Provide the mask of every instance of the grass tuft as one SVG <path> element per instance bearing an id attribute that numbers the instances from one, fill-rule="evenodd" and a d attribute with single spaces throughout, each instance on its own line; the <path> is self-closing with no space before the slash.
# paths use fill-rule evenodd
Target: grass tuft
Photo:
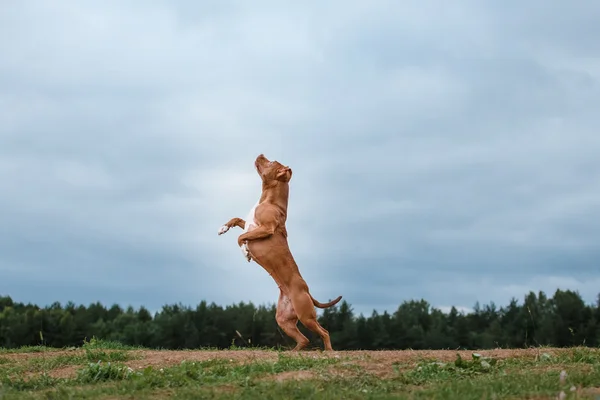
<path id="1" fill-rule="evenodd" d="M 131 368 L 121 364 L 108 362 L 104 364 L 101 360 L 95 363 L 91 363 L 84 368 L 79 370 L 77 374 L 77 380 L 82 383 L 93 383 L 110 381 L 117 380 L 115 381 L 124 380 L 130 378 L 134 372 Z"/>
<path id="2" fill-rule="evenodd" d="M 111 341 L 99 339 L 95 338 L 97 337 L 93 337 L 89 340 L 84 340 L 82 348 L 88 350 L 96 349 L 107 350 L 123 350 L 127 351 L 134 350 L 141 350 L 144 348 L 135 346 L 125 345 L 116 341 Z"/>
<path id="3" fill-rule="evenodd" d="M 428 382 L 442 381 L 468 378 L 472 378 L 479 375 L 492 373 L 496 370 L 497 360 L 489 357 L 483 357 L 477 353 L 473 353 L 472 360 L 465 360 L 457 353 L 456 360 L 452 363 L 448 363 L 433 361 L 422 362 L 418 364 L 416 368 L 404 374 L 405 383 L 413 385 L 422 385 Z"/>

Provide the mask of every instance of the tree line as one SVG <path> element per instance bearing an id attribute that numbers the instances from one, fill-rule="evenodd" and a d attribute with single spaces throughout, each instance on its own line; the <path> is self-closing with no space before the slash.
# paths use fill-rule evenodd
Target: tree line
<path id="1" fill-rule="evenodd" d="M 600 346 L 600 294 L 596 304 L 585 304 L 578 292 L 557 290 L 550 299 L 543 292 L 526 294 L 521 304 L 513 298 L 508 305 L 498 308 L 492 303 L 483 307 L 476 303 L 473 311 L 468 313 L 460 312 L 454 307 L 447 314 L 433 307 L 425 300 L 404 301 L 393 313 L 373 313 L 367 316 L 354 314 L 350 304 L 343 301 L 321 313 L 319 321 L 330 333 L 335 350 L 430 349 L 458 349 L 518 348 L 543 345 L 561 347 L 578 345 Z M 290 348 L 295 344 L 278 327 L 275 320 L 275 305 L 255 305 L 243 302 L 225 307 L 203 301 L 194 308 L 179 304 L 167 305 L 153 315 L 144 306 L 137 309 L 115 305 L 108 308 L 97 302 L 86 306 L 69 302 L 63 306 L 57 302 L 46 307 L 15 302 L 8 296 L 0 296 L 0 347 L 9 348 L 38 345 L 53 347 L 79 346 L 86 340 L 93 338 L 119 342 L 128 345 L 167 349 L 191 349 L 205 347 L 224 349 L 233 346 Z M 310 339 L 313 347 L 321 346 L 320 339 L 299 324 L 300 330 Z"/>

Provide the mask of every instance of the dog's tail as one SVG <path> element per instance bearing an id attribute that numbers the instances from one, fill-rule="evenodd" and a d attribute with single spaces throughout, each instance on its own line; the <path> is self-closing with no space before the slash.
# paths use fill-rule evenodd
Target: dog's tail
<path id="1" fill-rule="evenodd" d="M 332 306 L 338 303 L 342 298 L 342 296 L 341 295 L 335 299 L 327 303 L 321 303 L 312 297 L 312 295 L 310 295 L 311 298 L 314 305 L 315 306 L 319 308 L 327 308 Z"/>

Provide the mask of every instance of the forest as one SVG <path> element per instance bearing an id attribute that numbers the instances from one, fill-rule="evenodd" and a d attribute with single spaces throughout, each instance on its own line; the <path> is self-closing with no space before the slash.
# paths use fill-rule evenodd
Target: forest
<path id="1" fill-rule="evenodd" d="M 449 313 L 444 313 L 424 300 L 407 300 L 391 313 L 354 314 L 351 305 L 344 300 L 333 307 L 320 311 L 319 321 L 330 333 L 335 350 L 432 349 L 460 349 L 519 348 L 534 346 L 566 347 L 580 345 L 593 347 L 600 345 L 600 294 L 595 304 L 585 304 L 578 292 L 558 289 L 550 299 L 543 292 L 526 294 L 521 302 L 514 298 L 506 305 L 499 307 L 492 303 L 481 307 L 477 302 L 472 313 L 459 312 L 453 307 Z M 275 319 L 275 305 L 255 305 L 243 302 L 225 307 L 203 301 L 193 308 L 179 304 L 165 305 L 153 315 L 144 306 L 137 309 L 115 305 L 107 307 L 99 303 L 84 305 L 54 303 L 43 307 L 13 301 L 10 296 L 0 296 L 0 347 L 7 348 L 40 345 L 59 348 L 77 346 L 92 338 L 119 342 L 126 345 L 160 349 L 182 349 L 248 347 L 291 348 L 294 342 L 278 328 Z M 301 330 L 310 339 L 312 348 L 321 346 L 319 338 L 299 324 Z"/>

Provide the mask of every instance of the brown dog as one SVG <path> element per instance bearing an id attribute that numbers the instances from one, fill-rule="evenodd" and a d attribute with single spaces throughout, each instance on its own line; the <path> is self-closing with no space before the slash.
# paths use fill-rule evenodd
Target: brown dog
<path id="1" fill-rule="evenodd" d="M 234 217 L 219 229 L 219 236 L 235 226 L 242 228 L 245 232 L 238 237 L 238 244 L 248 261 L 254 260 L 272 276 L 279 287 L 280 293 L 276 315 L 276 320 L 281 329 L 298 343 L 293 351 L 299 351 L 308 345 L 309 341 L 299 330 L 297 326 L 298 319 L 307 328 L 321 336 L 326 351 L 333 351 L 329 334 L 318 322 L 314 306 L 321 308 L 331 307 L 341 300 L 342 295 L 330 302 L 323 304 L 314 299 L 310 294 L 307 284 L 302 277 L 288 246 L 286 225 L 289 191 L 289 182 L 292 176 L 292 170 L 276 161 L 270 161 L 262 154 L 256 158 L 255 166 L 262 181 L 262 193 L 260 199 L 250 212 L 246 221 Z"/>

